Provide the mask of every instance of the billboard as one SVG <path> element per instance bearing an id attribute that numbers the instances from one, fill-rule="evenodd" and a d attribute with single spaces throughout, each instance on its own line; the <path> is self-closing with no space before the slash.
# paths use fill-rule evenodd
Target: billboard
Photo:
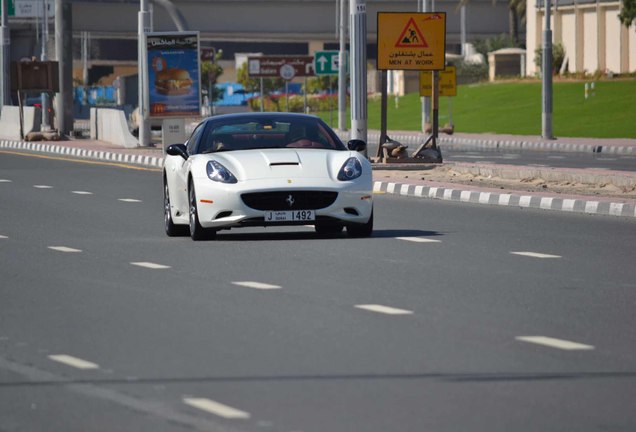
<path id="1" fill-rule="evenodd" d="M 199 37 L 198 32 L 171 32 L 167 33 L 147 33 L 147 67 L 148 73 L 149 117 L 182 117 L 199 116 L 201 104 L 199 50 Z"/>

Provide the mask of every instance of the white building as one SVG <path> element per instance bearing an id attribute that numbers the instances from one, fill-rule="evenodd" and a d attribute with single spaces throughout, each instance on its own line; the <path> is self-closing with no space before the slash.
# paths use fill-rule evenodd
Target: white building
<path id="1" fill-rule="evenodd" d="M 593 73 L 597 71 L 617 73 L 636 72 L 636 29 L 633 23 L 628 29 L 621 23 L 618 17 L 621 5 L 621 0 L 557 0 L 553 1 L 551 27 L 553 34 L 553 43 L 560 43 L 564 46 L 567 60 L 567 71 Z M 528 0 L 527 9 L 527 24 L 526 43 L 527 47 L 526 70 L 528 75 L 535 75 L 541 70 L 534 63 L 534 50 L 542 45 L 542 35 L 544 28 L 544 0 Z"/>

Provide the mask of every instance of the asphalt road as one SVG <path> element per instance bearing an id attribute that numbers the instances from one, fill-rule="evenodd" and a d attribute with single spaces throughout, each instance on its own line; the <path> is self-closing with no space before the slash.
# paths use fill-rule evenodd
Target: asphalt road
<path id="1" fill-rule="evenodd" d="M 636 431 L 636 278 L 635 257 L 636 223 L 630 219 L 483 206 L 376 194 L 376 231 L 371 239 L 317 238 L 310 228 L 232 230 L 219 235 L 217 241 L 193 243 L 189 238 L 167 238 L 163 232 L 160 172 L 0 152 L 0 431 L 317 431 Z"/>

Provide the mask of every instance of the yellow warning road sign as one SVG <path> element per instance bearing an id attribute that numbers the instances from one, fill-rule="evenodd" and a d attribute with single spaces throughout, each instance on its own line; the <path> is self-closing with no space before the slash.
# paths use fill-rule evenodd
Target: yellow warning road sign
<path id="1" fill-rule="evenodd" d="M 419 13 L 378 12 L 377 17 L 378 38 L 377 51 L 377 69 L 382 70 L 444 70 L 445 59 L 446 17 L 445 12 Z"/>
<path id="2" fill-rule="evenodd" d="M 439 96 L 457 96 L 456 71 L 456 67 L 453 65 L 448 65 L 444 70 L 439 73 Z M 420 74 L 420 96 L 431 97 L 432 95 L 432 72 L 428 71 L 422 71 Z"/>

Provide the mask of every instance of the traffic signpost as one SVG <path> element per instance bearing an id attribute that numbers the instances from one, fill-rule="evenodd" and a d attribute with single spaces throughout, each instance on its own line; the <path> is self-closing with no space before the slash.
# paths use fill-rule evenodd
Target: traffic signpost
<path id="1" fill-rule="evenodd" d="M 263 110 L 263 89 L 262 78 L 273 78 L 280 77 L 285 80 L 286 106 L 289 110 L 288 89 L 288 83 L 296 77 L 303 77 L 306 81 L 306 77 L 315 76 L 314 69 L 314 57 L 310 56 L 259 56 L 255 57 L 248 57 L 248 75 L 251 77 L 261 78 L 261 110 Z M 307 107 L 306 94 L 305 94 L 305 112 Z"/>
<path id="2" fill-rule="evenodd" d="M 384 143 L 388 142 L 387 131 L 387 94 L 387 70 L 409 70 L 432 71 L 431 86 L 433 90 L 432 104 L 433 118 L 433 132 L 411 156 L 416 159 L 431 142 L 430 151 L 424 154 L 425 158 L 437 162 L 442 162 L 441 152 L 437 149 L 438 121 L 438 89 L 439 71 L 445 68 L 446 22 L 446 14 L 442 12 L 419 13 L 399 12 L 378 12 L 377 17 L 378 40 L 377 51 L 377 68 L 382 71 L 382 88 L 381 136 L 377 155 L 380 160 L 384 159 L 382 151 Z"/>
<path id="3" fill-rule="evenodd" d="M 334 50 L 332 51 L 317 51 L 314 56 L 314 68 L 316 76 L 327 75 L 338 75 L 340 70 L 339 51 Z M 347 64 L 345 64 L 345 72 L 346 74 Z"/>

